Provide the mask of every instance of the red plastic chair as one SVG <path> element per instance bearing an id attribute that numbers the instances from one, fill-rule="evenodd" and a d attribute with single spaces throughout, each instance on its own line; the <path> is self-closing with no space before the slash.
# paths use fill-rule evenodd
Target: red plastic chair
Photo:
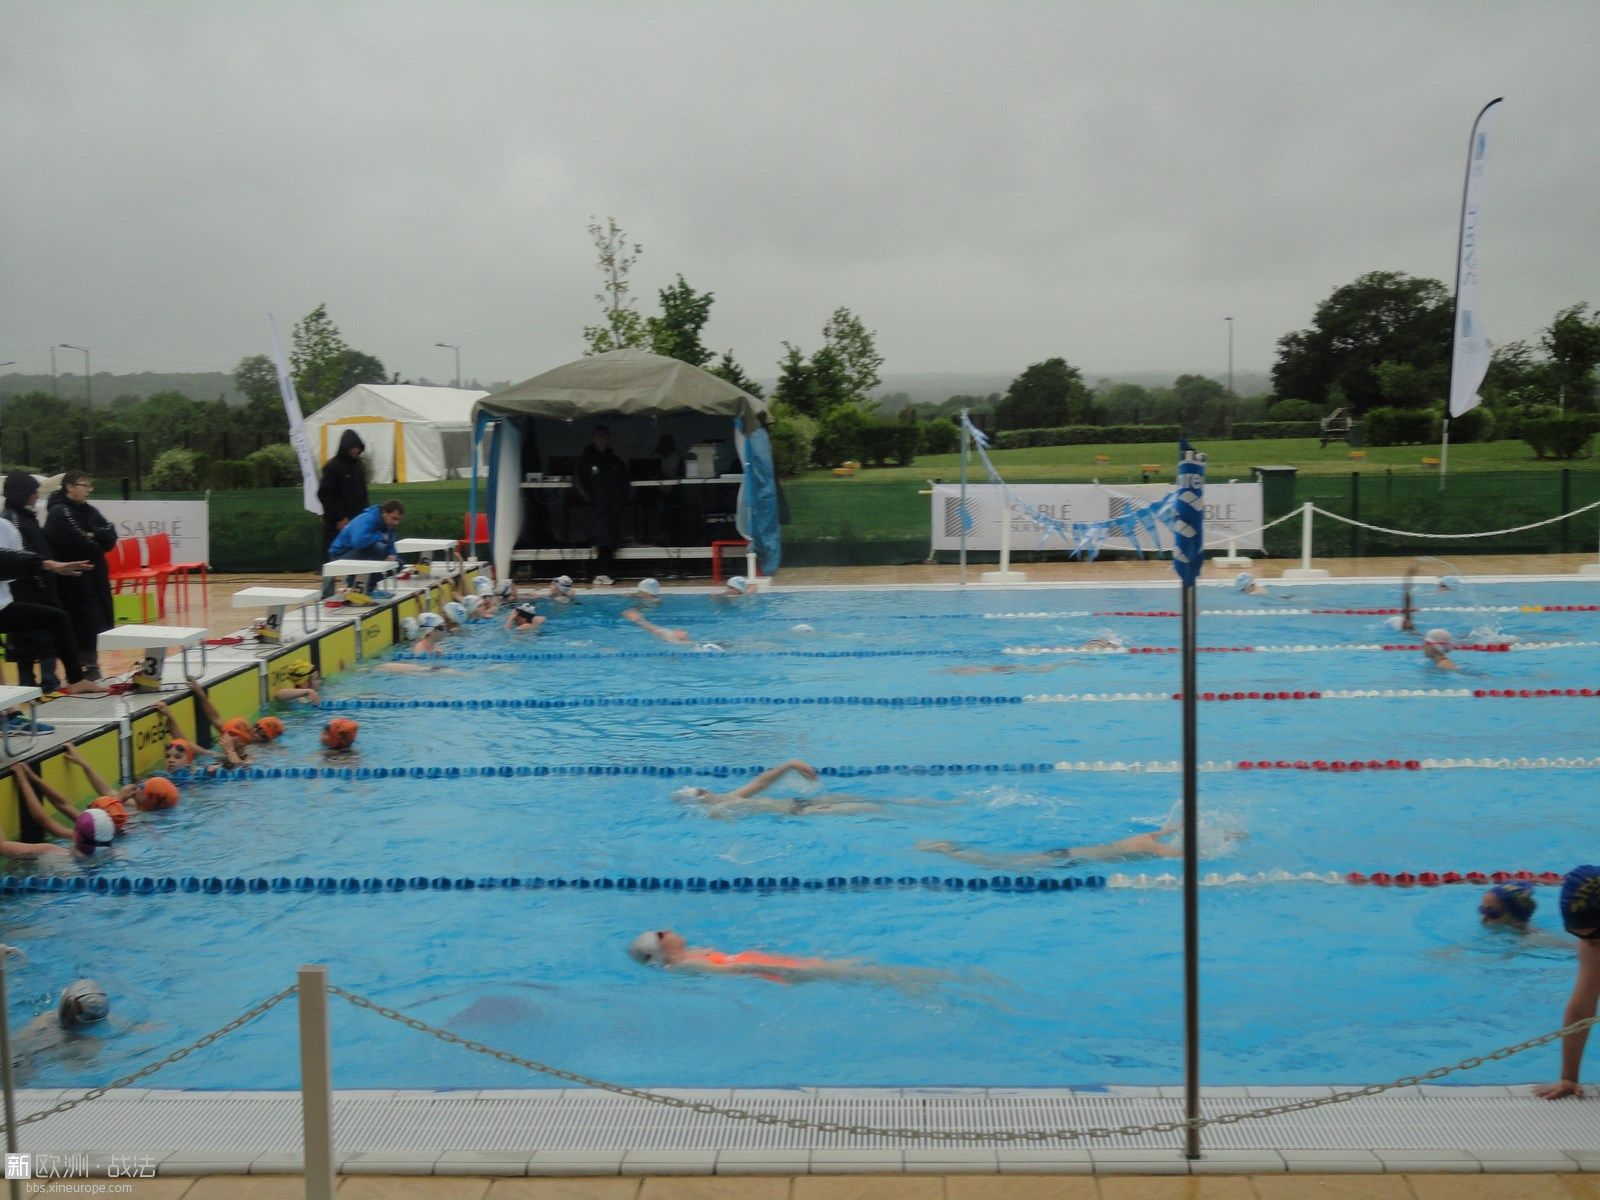
<path id="1" fill-rule="evenodd" d="M 477 516 L 475 529 L 469 529 L 472 523 L 472 514 L 466 513 L 463 517 L 463 538 L 458 541 L 458 548 L 463 555 L 475 554 L 475 547 L 481 544 L 487 546 L 490 542 L 488 515 L 480 511 Z"/>
<path id="2" fill-rule="evenodd" d="M 208 564 L 201 562 L 173 562 L 170 534 L 151 534 L 147 540 L 151 570 L 160 572 L 157 583 L 159 589 L 158 606 L 163 616 L 165 611 L 164 601 L 166 584 L 169 576 L 175 576 L 178 588 L 175 592 L 176 606 L 185 609 L 189 607 L 188 590 L 191 572 L 198 571 L 201 577 L 203 606 L 207 600 Z"/>
<path id="3" fill-rule="evenodd" d="M 140 539 L 122 538 L 106 555 L 109 577 L 115 591 L 121 593 L 123 583 L 137 583 L 141 591 L 146 590 L 150 583 L 160 580 L 164 584 L 164 573 L 141 565 Z M 158 596 L 158 608 L 164 614 L 163 596 Z"/>

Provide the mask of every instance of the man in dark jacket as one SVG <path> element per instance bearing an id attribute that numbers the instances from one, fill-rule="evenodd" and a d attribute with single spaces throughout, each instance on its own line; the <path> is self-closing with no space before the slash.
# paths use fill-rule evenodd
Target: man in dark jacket
<path id="1" fill-rule="evenodd" d="M 614 550 L 623 541 L 623 522 L 627 512 L 631 488 L 627 465 L 609 446 L 609 430 L 604 424 L 594 427 L 592 443 L 586 447 L 574 469 L 572 484 L 584 507 L 580 509 L 579 530 L 587 528 L 588 539 L 597 549 L 597 578 L 612 575 Z"/>
<path id="2" fill-rule="evenodd" d="M 107 554 L 119 541 L 114 527 L 88 501 L 94 490 L 91 477 L 84 471 L 68 471 L 63 477 L 61 490 L 50 497 L 44 531 L 54 558 L 66 561 L 88 561 L 91 567 L 80 575 L 59 578 L 60 601 L 71 619 L 84 674 L 91 679 L 99 679 L 96 651 L 98 634 L 115 626 Z"/>
<path id="3" fill-rule="evenodd" d="M 51 557 L 51 551 L 35 512 L 39 489 L 35 476 L 25 471 L 13 471 L 5 476 L 3 484 L 4 508 L 0 516 L 18 528 L 22 550 L 38 555 L 41 561 Z M 56 670 L 57 650 L 47 630 L 31 630 L 12 633 L 6 639 L 6 659 L 17 666 L 19 681 L 24 686 L 40 686 L 45 693 L 58 691 L 62 683 Z M 36 574 L 11 580 L 12 599 L 28 604 L 61 609 L 55 577 L 42 569 Z"/>
<path id="4" fill-rule="evenodd" d="M 8 521 L 0 520 L 0 632 L 11 638 L 41 631 L 47 632 L 54 649 L 54 657 L 60 659 L 69 682 L 62 690 L 70 693 L 106 690 L 86 679 L 81 655 L 68 615 L 58 608 L 15 600 L 12 593 L 13 581 L 33 579 L 43 573 L 68 581 L 90 570 L 92 564 L 85 558 L 62 562 L 24 548 L 20 529 Z M 11 717 L 14 730 L 22 722 L 20 717 Z M 41 724 L 28 732 L 48 732 Z"/>
<path id="5" fill-rule="evenodd" d="M 333 559 L 329 547 L 348 522 L 368 508 L 367 477 L 361 458 L 365 448 L 364 443 L 354 429 L 344 429 L 337 452 L 324 466 L 317 494 L 323 509 L 323 528 L 324 562 Z M 325 581 L 324 595 L 332 595 L 332 579 Z"/>

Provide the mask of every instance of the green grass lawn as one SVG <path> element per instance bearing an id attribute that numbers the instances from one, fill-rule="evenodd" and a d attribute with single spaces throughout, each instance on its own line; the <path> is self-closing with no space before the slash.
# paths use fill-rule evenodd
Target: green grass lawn
<path id="1" fill-rule="evenodd" d="M 1368 447 L 1365 460 L 1351 460 L 1348 446 L 1340 441 L 1320 448 L 1316 438 L 1247 440 L 1198 440 L 1195 447 L 1208 455 L 1208 477 L 1214 480 L 1250 479 L 1253 465 L 1293 465 L 1304 475 L 1348 474 L 1352 471 L 1436 474 L 1439 468 L 1422 465 L 1423 457 L 1438 457 L 1439 446 Z M 997 470 L 1011 482 L 1137 482 L 1144 464 L 1159 464 L 1162 478 L 1171 481 L 1176 459 L 1175 444 L 1159 443 L 1046 447 L 988 452 Z M 1523 470 L 1600 469 L 1594 458 L 1571 461 L 1538 460 L 1524 441 L 1505 441 L 1451 446 L 1449 453 L 1449 472 Z M 841 479 L 824 470 L 809 471 L 793 483 L 847 486 L 856 479 L 873 481 L 955 479 L 960 469 L 960 454 L 919 456 L 912 466 L 865 469 L 851 479 Z M 970 470 L 976 477 L 984 474 L 982 464 L 974 454 Z M 1109 463 L 1095 463 L 1095 454 L 1109 455 Z"/>

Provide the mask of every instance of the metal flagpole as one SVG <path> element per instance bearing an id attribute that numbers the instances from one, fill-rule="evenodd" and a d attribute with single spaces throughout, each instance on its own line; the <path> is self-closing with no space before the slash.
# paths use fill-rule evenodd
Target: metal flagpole
<path id="1" fill-rule="evenodd" d="M 14 1086 L 12 1070 L 12 1059 L 5 980 L 5 960 L 10 954 L 19 952 L 8 946 L 0 945 L 0 1075 L 3 1075 L 4 1111 L 6 1126 L 6 1153 L 13 1156 L 18 1153 L 17 1126 L 14 1103 Z M 10 1178 L 9 1189 L 13 1200 L 21 1200 L 21 1182 L 19 1178 Z"/>
<path id="2" fill-rule="evenodd" d="M 960 582 L 964 585 L 967 580 L 967 532 L 970 519 L 967 503 L 967 477 L 970 452 L 970 434 L 968 426 L 969 416 L 968 410 L 962 409 L 962 445 L 960 465 L 960 497 L 959 501 L 960 527 Z"/>
<path id="3" fill-rule="evenodd" d="M 1205 456 L 1194 451 L 1182 439 L 1176 480 L 1177 492 L 1174 526 L 1173 565 L 1181 580 L 1183 786 L 1182 791 L 1185 1032 L 1185 1090 L 1187 1127 L 1185 1153 L 1190 1160 L 1200 1157 L 1200 1093 L 1199 954 L 1198 867 L 1196 613 L 1195 582 L 1203 563 L 1203 531 Z"/>

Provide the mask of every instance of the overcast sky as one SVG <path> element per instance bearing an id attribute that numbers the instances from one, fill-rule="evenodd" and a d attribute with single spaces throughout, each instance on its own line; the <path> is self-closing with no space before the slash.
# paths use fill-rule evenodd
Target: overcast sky
<path id="1" fill-rule="evenodd" d="M 0 0 L 0 355 L 18 371 L 46 371 L 53 343 L 89 345 L 97 371 L 225 369 L 266 348 L 267 311 L 284 330 L 322 301 L 349 342 L 404 375 L 449 382 L 457 342 L 467 377 L 521 380 L 582 353 L 581 327 L 600 319 L 590 220 L 613 215 L 644 251 L 633 278 L 645 311 L 676 274 L 717 296 L 706 340 L 768 377 L 786 339 L 814 350 L 826 315 L 843 304 L 877 332 L 886 372 L 1007 371 L 1059 354 L 1088 371 L 1226 370 L 1226 315 L 1235 317 L 1237 371 L 1267 369 L 1278 335 L 1308 325 L 1316 302 L 1365 271 L 1385 268 L 1452 281 L 1466 142 L 1478 108 L 1504 94 L 1484 218 L 1484 320 L 1494 342 L 1534 337 L 1561 306 L 1600 299 L 1600 2 L 1397 2 L 839 3 L 354 2 Z M 62 370 L 82 370 L 79 355 L 60 350 Z"/>

